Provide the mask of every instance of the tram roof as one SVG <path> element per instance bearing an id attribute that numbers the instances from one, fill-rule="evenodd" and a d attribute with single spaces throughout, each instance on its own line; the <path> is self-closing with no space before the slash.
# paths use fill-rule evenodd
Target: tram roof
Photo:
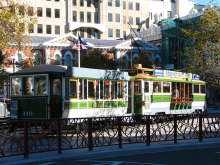
<path id="1" fill-rule="evenodd" d="M 23 74 L 38 73 L 48 73 L 52 72 L 61 73 L 65 73 L 67 69 L 67 67 L 65 66 L 59 65 L 43 64 L 42 65 L 32 66 L 34 67 L 26 68 L 24 69 L 11 74 L 12 75 Z"/>

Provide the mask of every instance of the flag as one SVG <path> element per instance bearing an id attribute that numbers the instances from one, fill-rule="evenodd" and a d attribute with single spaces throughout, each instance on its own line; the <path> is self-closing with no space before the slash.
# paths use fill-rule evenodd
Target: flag
<path id="1" fill-rule="evenodd" d="M 86 44 L 87 46 L 86 41 L 82 40 L 79 34 L 78 35 L 78 41 L 80 44 L 80 49 L 87 49 Z"/>
<path id="2" fill-rule="evenodd" d="M 77 50 L 78 50 L 78 47 L 75 43 L 72 47 L 72 49 Z"/>

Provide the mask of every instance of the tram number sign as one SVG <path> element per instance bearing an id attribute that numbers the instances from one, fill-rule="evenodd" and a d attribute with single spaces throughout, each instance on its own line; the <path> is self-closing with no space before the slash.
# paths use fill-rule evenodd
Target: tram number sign
<path id="1" fill-rule="evenodd" d="M 117 71 L 110 71 L 108 69 L 105 73 L 104 78 L 105 79 L 121 80 L 124 80 L 125 78 L 123 72 Z"/>

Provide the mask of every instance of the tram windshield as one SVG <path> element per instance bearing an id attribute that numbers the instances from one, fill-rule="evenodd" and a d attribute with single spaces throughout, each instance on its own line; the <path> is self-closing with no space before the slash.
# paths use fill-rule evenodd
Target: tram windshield
<path id="1" fill-rule="evenodd" d="M 12 84 L 11 89 L 11 95 L 14 96 L 42 96 L 47 95 L 47 80 L 46 76 L 42 76 L 44 75 L 40 76 L 30 76 L 12 77 L 11 80 Z"/>

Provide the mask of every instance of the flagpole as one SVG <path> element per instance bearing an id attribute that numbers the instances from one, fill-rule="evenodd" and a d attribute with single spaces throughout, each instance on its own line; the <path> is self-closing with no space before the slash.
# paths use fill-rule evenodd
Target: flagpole
<path id="1" fill-rule="evenodd" d="M 78 66 L 80 69 L 80 42 L 79 40 L 77 44 L 78 48 Z"/>

